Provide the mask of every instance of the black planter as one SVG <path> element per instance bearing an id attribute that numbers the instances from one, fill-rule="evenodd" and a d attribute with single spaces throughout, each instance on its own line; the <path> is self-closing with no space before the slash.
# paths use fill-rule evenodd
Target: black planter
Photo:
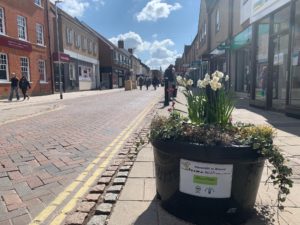
<path id="1" fill-rule="evenodd" d="M 252 212 L 260 182 L 265 159 L 259 156 L 255 151 L 248 147 L 244 146 L 234 146 L 228 147 L 216 146 L 210 147 L 193 144 L 177 142 L 168 142 L 154 141 L 152 144 L 154 148 L 157 193 L 162 202 L 162 206 L 169 212 L 182 219 L 197 223 L 203 222 L 203 216 L 207 216 L 211 218 L 227 217 L 246 218 Z M 190 174 L 194 174 L 191 179 Z"/>

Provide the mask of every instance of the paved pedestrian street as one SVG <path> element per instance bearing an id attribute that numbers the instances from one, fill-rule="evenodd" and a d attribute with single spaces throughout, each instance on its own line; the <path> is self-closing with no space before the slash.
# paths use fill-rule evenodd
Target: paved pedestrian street
<path id="1" fill-rule="evenodd" d="M 161 88 L 156 91 L 152 90 L 146 91 L 127 91 L 121 90 L 85 92 L 93 94 L 86 94 L 80 92 L 76 94 L 68 93 L 63 100 L 53 99 L 53 97 L 33 97 L 28 101 L 7 103 L 1 100 L 0 105 L 1 114 L 0 122 L 0 225 L 23 225 L 32 222 L 36 224 L 47 224 L 62 212 L 65 214 L 75 206 L 77 200 L 81 199 L 96 178 L 96 174 L 100 175 L 109 164 L 115 155 L 132 133 L 142 126 L 144 117 L 150 112 L 152 106 L 162 98 L 163 89 Z M 72 200 L 68 207 L 63 207 Z"/>

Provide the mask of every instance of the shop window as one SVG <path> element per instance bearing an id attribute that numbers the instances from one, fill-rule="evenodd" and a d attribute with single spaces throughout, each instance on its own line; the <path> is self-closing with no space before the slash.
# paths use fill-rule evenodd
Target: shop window
<path id="1" fill-rule="evenodd" d="M 255 98 L 258 99 L 265 100 L 266 98 L 267 83 L 268 69 L 268 60 L 269 38 L 269 29 L 270 23 L 269 18 L 267 18 L 263 20 L 258 24 L 257 41 L 256 66 L 256 75 Z"/>
<path id="2" fill-rule="evenodd" d="M 291 62 L 292 60 L 291 67 L 291 77 L 290 84 L 291 88 L 290 99 L 290 104 L 295 106 L 300 107 L 300 1 L 296 1 L 296 8 L 295 23 L 294 32 L 292 46 L 292 51 Z"/>
<path id="3" fill-rule="evenodd" d="M 70 80 L 76 80 L 75 71 L 75 67 L 73 63 L 70 63 L 69 66 L 69 74 Z M 80 68 L 80 75 L 81 73 L 81 66 Z"/>
<path id="4" fill-rule="evenodd" d="M 18 35 L 19 39 L 23 40 L 27 40 L 27 33 L 26 18 L 22 16 L 17 16 L 17 21 L 18 31 Z"/>
<path id="5" fill-rule="evenodd" d="M 36 30 L 37 44 L 42 45 L 44 45 L 44 33 L 43 26 L 40 24 L 36 24 Z"/>
<path id="6" fill-rule="evenodd" d="M 8 79 L 8 64 L 7 55 L 4 53 L 0 53 L 0 80 L 2 80 L 7 81 Z"/>
<path id="7" fill-rule="evenodd" d="M 46 76 L 45 61 L 43 60 L 39 60 L 38 63 L 38 68 L 40 77 L 40 81 L 42 82 L 46 82 L 47 80 L 46 81 Z"/>
<path id="8" fill-rule="evenodd" d="M 21 76 L 24 76 L 28 79 L 26 80 L 30 80 L 29 65 L 29 61 L 27 57 L 22 57 L 20 58 L 21 72 Z"/>
<path id="9" fill-rule="evenodd" d="M 5 17 L 3 8 L 0 7 L 0 34 L 5 34 Z"/>
<path id="10" fill-rule="evenodd" d="M 220 31 L 220 12 L 218 8 L 215 15 L 215 29 L 216 33 Z"/>
<path id="11" fill-rule="evenodd" d="M 278 33 L 285 31 L 288 31 L 289 27 L 290 8 L 291 7 L 285 7 L 285 8 L 281 10 L 274 15 L 274 32 L 275 34 Z"/>

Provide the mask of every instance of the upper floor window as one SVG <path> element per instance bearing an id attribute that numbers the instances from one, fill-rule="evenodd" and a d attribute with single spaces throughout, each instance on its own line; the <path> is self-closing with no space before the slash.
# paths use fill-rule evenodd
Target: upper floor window
<path id="1" fill-rule="evenodd" d="M 8 64 L 7 55 L 4 53 L 0 53 L 0 80 L 4 80 L 7 81 L 8 79 Z"/>
<path id="2" fill-rule="evenodd" d="M 81 37 L 78 33 L 78 35 L 74 35 L 76 36 L 75 39 L 75 46 L 78 48 L 80 48 L 81 44 Z"/>
<path id="3" fill-rule="evenodd" d="M 95 43 L 93 43 L 93 54 L 96 55 L 97 53 L 97 44 Z"/>
<path id="4" fill-rule="evenodd" d="M 22 16 L 18 16 L 17 19 L 18 31 L 18 35 L 19 39 L 26 40 L 27 40 L 27 33 L 26 18 Z"/>
<path id="5" fill-rule="evenodd" d="M 67 44 L 73 44 L 74 38 L 74 31 L 72 29 L 68 28 L 66 28 L 66 38 Z"/>
<path id="6" fill-rule="evenodd" d="M 217 33 L 220 29 L 220 13 L 219 9 L 217 9 L 215 17 L 215 30 Z"/>
<path id="7" fill-rule="evenodd" d="M 92 45 L 93 45 L 92 41 L 89 40 L 88 43 L 88 52 L 91 53 L 93 49 Z"/>
<path id="8" fill-rule="evenodd" d="M 0 7 L 0 34 L 5 34 L 5 21 L 4 12 L 3 8 Z"/>
<path id="9" fill-rule="evenodd" d="M 87 50 L 87 38 L 82 36 L 82 48 L 83 50 Z"/>
<path id="10" fill-rule="evenodd" d="M 42 6 L 41 0 L 34 0 L 34 3 L 39 6 Z"/>
<path id="11" fill-rule="evenodd" d="M 36 24 L 36 30 L 37 44 L 44 45 L 44 33 L 43 26 L 40 24 Z"/>
<path id="12" fill-rule="evenodd" d="M 30 81 L 29 65 L 29 61 L 27 57 L 21 57 L 20 59 L 21 71 L 21 75 L 26 77 L 28 81 L 29 79 Z"/>

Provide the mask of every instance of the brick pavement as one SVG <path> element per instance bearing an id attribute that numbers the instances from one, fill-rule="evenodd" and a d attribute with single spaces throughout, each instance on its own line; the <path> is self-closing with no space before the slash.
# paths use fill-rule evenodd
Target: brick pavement
<path id="1" fill-rule="evenodd" d="M 62 103 L 63 107 L 58 110 L 16 121 L 1 125 L 0 145 L 0 224 L 14 225 L 19 224 L 27 224 L 63 190 L 106 146 L 110 144 L 115 137 L 145 108 L 154 97 L 162 94 L 162 90 L 155 91 L 109 92 L 101 95 L 95 94 L 64 99 Z M 51 97 L 40 97 L 46 100 L 41 100 L 37 97 L 36 103 L 29 106 L 33 108 L 51 101 Z M 26 105 L 21 107 L 16 103 L 3 112 L 8 114 L 17 108 L 26 111 Z M 1 101 L 0 106 L 7 109 L 6 105 Z"/>

